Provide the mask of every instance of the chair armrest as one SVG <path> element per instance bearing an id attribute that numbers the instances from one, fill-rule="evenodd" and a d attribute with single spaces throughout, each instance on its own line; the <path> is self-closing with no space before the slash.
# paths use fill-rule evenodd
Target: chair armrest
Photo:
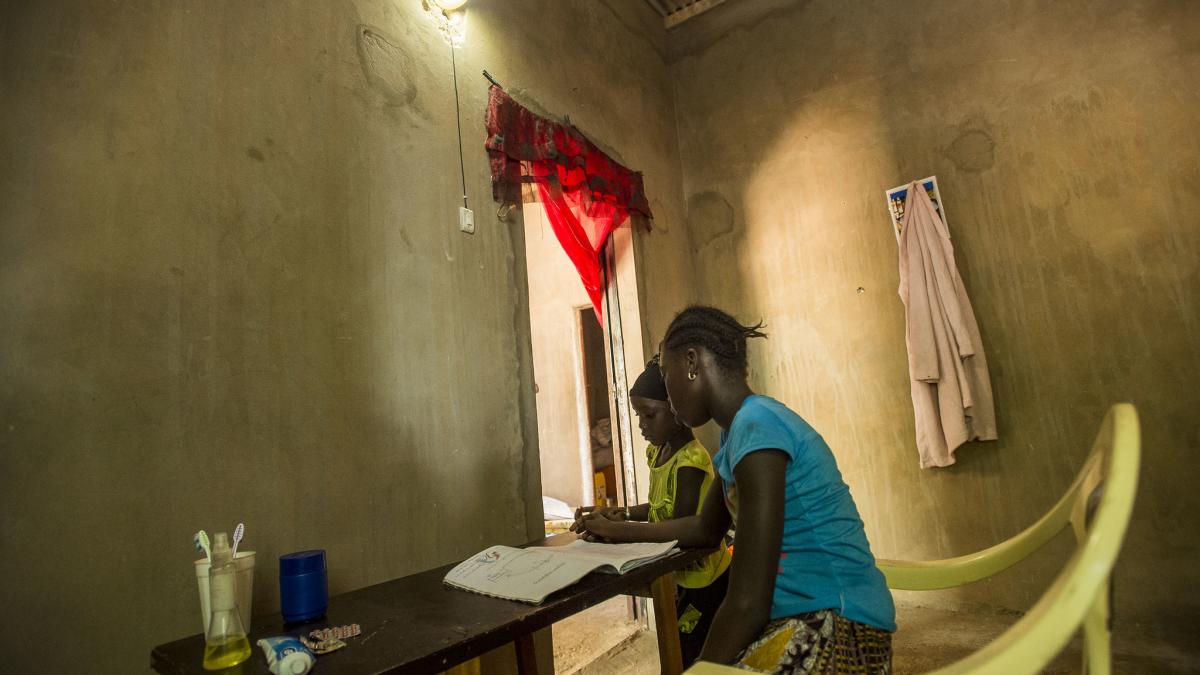
<path id="1" fill-rule="evenodd" d="M 739 673 L 744 675 L 746 671 L 724 665 L 708 662 L 698 661 L 684 673 L 686 675 L 730 675 Z"/>
<path id="2" fill-rule="evenodd" d="M 1040 548 L 1068 525 L 1076 491 L 1074 485 L 1053 508 L 1035 523 L 1010 539 L 978 552 L 943 560 L 912 561 L 877 559 L 877 566 L 885 575 L 889 588 L 900 590 L 933 590 L 957 587 L 989 577 L 1015 564 Z"/>

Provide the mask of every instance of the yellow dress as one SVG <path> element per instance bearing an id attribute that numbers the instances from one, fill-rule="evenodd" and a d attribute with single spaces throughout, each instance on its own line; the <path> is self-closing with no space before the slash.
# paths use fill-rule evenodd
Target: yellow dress
<path id="1" fill-rule="evenodd" d="M 663 466 L 656 466 L 661 446 L 650 445 L 647 449 L 647 458 L 650 468 L 649 505 L 649 523 L 672 519 L 675 503 L 678 469 L 685 467 L 695 468 L 704 472 L 705 476 L 701 485 L 697 515 L 704 502 L 705 496 L 713 481 L 714 472 L 710 457 L 704 446 L 696 439 L 679 449 Z M 708 586 L 728 568 L 732 557 L 724 546 L 720 546 L 714 553 L 675 574 L 676 584 L 685 588 L 703 588 Z"/>

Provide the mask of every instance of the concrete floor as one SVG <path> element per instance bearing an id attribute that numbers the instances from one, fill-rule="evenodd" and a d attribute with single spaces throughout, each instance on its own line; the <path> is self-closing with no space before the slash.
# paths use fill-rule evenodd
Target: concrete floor
<path id="1" fill-rule="evenodd" d="M 554 626 L 556 673 L 584 675 L 652 675 L 658 673 L 657 644 L 653 634 L 624 619 L 624 600 L 617 599 Z M 1014 613 L 963 613 L 920 607 L 899 607 L 897 619 L 901 627 L 894 640 L 894 672 L 898 675 L 926 672 L 953 662 L 982 647 L 1001 633 L 1018 618 Z M 1200 638 L 1193 633 L 1171 637 L 1153 636 L 1136 625 L 1118 625 L 1114 640 L 1114 673 L 1154 674 L 1200 673 Z M 1080 646 L 1078 638 L 1044 672 L 1051 675 L 1062 675 L 1080 672 Z"/>
<path id="2" fill-rule="evenodd" d="M 610 669 L 597 672 L 641 672 L 617 669 L 617 655 L 628 651 L 637 638 L 649 644 L 653 662 L 657 664 L 657 644 L 653 634 L 642 630 L 641 625 L 628 619 L 627 598 L 618 597 L 572 616 L 552 626 L 555 672 L 560 675 L 578 673 L 591 664 Z"/>

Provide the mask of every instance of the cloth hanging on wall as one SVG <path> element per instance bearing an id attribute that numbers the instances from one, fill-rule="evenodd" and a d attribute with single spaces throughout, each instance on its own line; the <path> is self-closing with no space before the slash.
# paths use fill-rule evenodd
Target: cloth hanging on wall
<path id="1" fill-rule="evenodd" d="M 633 212 L 649 219 L 653 218 L 644 192 L 642 175 L 612 160 L 572 126 L 555 122 L 535 114 L 519 104 L 498 87 L 491 86 L 486 117 L 487 139 L 485 144 L 490 160 L 494 200 L 502 203 L 520 204 L 522 183 L 533 183 L 557 238 L 576 268 L 593 304 L 598 319 L 603 323 L 601 304 L 604 284 L 599 255 L 613 229 L 620 227 Z"/>
<path id="2" fill-rule="evenodd" d="M 954 452 L 962 443 L 972 440 L 995 440 L 997 436 L 994 406 L 986 359 L 974 313 L 955 263 L 953 246 L 945 224 L 936 211 L 926 191 L 915 182 L 909 185 L 899 245 L 900 295 L 906 310 L 906 340 L 908 351 L 911 391 L 915 413 L 916 439 L 922 468 L 949 466 L 955 462 Z"/>

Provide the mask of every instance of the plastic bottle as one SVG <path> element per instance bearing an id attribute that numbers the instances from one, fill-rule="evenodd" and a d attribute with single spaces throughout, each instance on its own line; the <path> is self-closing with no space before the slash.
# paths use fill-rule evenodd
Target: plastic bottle
<path id="1" fill-rule="evenodd" d="M 214 536 L 212 551 L 212 562 L 209 573 L 210 607 L 211 614 L 206 639 L 203 668 L 207 670 L 220 670 L 241 663 L 250 657 L 252 649 L 242 624 L 236 602 L 237 572 L 227 534 L 221 531 Z"/>

